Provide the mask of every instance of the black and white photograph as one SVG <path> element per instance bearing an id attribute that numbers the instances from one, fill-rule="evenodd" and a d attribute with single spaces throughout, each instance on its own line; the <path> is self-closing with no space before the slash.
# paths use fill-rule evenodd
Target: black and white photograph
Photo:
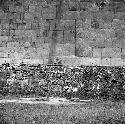
<path id="1" fill-rule="evenodd" d="M 125 0 L 0 0 L 0 124 L 125 124 Z"/>

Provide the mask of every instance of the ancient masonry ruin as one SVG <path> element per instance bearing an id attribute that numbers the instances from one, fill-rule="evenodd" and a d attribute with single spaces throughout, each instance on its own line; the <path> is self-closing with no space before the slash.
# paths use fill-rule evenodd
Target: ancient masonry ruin
<path id="1" fill-rule="evenodd" d="M 121 66 L 125 65 L 125 11 L 111 11 L 114 9 L 111 7 L 116 5 L 113 5 L 102 10 L 94 10 L 90 2 L 84 2 L 86 1 L 80 3 L 80 7 L 76 2 L 71 2 L 70 5 L 66 3 L 64 5 L 63 11 L 64 10 L 60 24 L 58 28 L 58 42 L 56 50 L 56 55 L 62 59 L 63 64 L 70 65 L 81 65 L 79 64 L 88 65 L 106 65 L 111 66 L 109 65 Z M 8 5 L 8 11 L 4 12 L 1 8 L 0 13 L 0 63 L 7 62 L 14 63 L 18 63 L 22 61 L 29 63 L 46 63 L 49 49 L 49 45 L 51 41 L 51 35 L 53 30 L 55 14 L 56 13 L 55 4 L 48 5 L 46 2 L 39 2 L 36 0 L 38 2 L 24 3 L 21 7 L 20 5 L 14 6 L 13 3 Z M 124 8 L 125 4 L 119 2 L 117 5 L 120 8 Z M 78 10 L 73 10 L 74 5 Z"/>

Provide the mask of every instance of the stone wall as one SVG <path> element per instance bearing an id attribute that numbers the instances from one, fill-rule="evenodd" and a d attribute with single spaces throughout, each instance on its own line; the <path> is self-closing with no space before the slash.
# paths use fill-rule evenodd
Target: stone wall
<path id="1" fill-rule="evenodd" d="M 103 10 L 97 10 L 91 9 L 91 3 L 87 2 L 82 2 L 80 9 L 78 5 L 71 2 L 70 7 L 65 3 L 63 7 L 64 11 L 65 10 L 58 29 L 58 43 L 56 51 L 56 56 L 60 57 L 64 64 L 72 64 L 79 65 L 77 64 L 94 65 L 121 65 L 119 66 L 125 65 L 125 12 L 121 11 L 115 12 L 110 11 L 108 7 Z M 6 13 L 0 9 L 0 60 L 2 64 L 5 60 L 13 63 L 17 63 L 22 61 L 32 63 L 30 62 L 37 63 L 46 63 L 48 55 L 49 47 L 51 40 L 52 29 L 53 29 L 56 10 L 54 3 L 50 6 L 44 2 L 35 3 L 23 4 L 23 6 L 13 6 L 13 4 L 9 4 L 9 11 L 10 12 Z M 72 6 L 75 6 L 77 10 L 75 11 L 71 10 Z M 75 57 L 75 50 L 77 50 L 77 57 Z"/>

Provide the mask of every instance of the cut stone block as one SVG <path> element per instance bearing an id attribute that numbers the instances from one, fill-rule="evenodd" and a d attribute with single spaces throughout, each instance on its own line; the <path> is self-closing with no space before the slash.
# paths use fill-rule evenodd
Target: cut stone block
<path id="1" fill-rule="evenodd" d="M 9 37 L 7 36 L 0 36 L 0 42 L 3 41 L 8 41 Z"/>
<path id="2" fill-rule="evenodd" d="M 101 64 L 101 58 L 91 58 L 91 61 L 89 62 L 91 66 L 100 66 Z"/>
<path id="3" fill-rule="evenodd" d="M 93 51 L 93 58 L 101 58 L 101 54 L 102 50 L 101 48 L 94 48 Z"/>
<path id="4" fill-rule="evenodd" d="M 17 24 L 10 24 L 9 28 L 12 30 L 14 29 L 15 31 L 17 28 Z"/>
<path id="5" fill-rule="evenodd" d="M 102 11 L 102 20 L 106 23 L 111 23 L 113 19 L 114 15 L 114 13 L 109 11 Z"/>
<path id="6" fill-rule="evenodd" d="M 9 30 L 1 30 L 1 36 L 9 36 Z"/>
<path id="7" fill-rule="evenodd" d="M 26 23 L 25 28 L 27 30 L 31 30 L 31 27 L 32 23 Z"/>
<path id="8" fill-rule="evenodd" d="M 18 24 L 18 30 L 25 30 L 25 26 L 27 25 L 22 24 Z"/>
<path id="9" fill-rule="evenodd" d="M 123 66 L 123 62 L 122 62 L 121 58 L 111 58 L 111 66 Z"/>
<path id="10" fill-rule="evenodd" d="M 35 13 L 35 7 L 36 9 L 35 5 L 30 5 L 29 8 L 29 12 L 33 13 L 34 11 Z"/>
<path id="11" fill-rule="evenodd" d="M 101 61 L 101 65 L 106 66 L 111 66 L 111 58 L 103 58 Z"/>
<path id="12" fill-rule="evenodd" d="M 23 12 L 23 6 L 16 6 L 15 8 L 15 12 Z"/>
<path id="13" fill-rule="evenodd" d="M 112 39 L 106 39 L 104 43 L 105 43 L 105 47 L 107 48 L 111 48 L 113 44 L 112 41 Z"/>
<path id="14" fill-rule="evenodd" d="M 55 19 L 56 12 L 55 7 L 51 7 L 47 8 L 44 8 L 42 11 L 42 18 L 45 19 Z"/>
<path id="15" fill-rule="evenodd" d="M 125 39 L 120 39 L 121 44 L 121 48 L 123 48 L 124 50 L 125 46 Z"/>
<path id="16" fill-rule="evenodd" d="M 68 11 L 63 15 L 63 19 L 66 20 L 76 20 L 80 19 L 80 12 L 78 11 Z"/>
<path id="17" fill-rule="evenodd" d="M 8 30 L 9 28 L 9 24 L 3 24 L 2 26 L 1 24 L 1 29 L 4 30 Z"/>
<path id="18" fill-rule="evenodd" d="M 31 13 L 25 13 L 24 15 L 24 19 L 30 22 L 32 22 L 34 18 L 33 14 Z"/>
<path id="19" fill-rule="evenodd" d="M 121 49 L 119 48 L 103 48 L 102 51 L 102 57 L 107 58 L 112 57 L 116 58 L 120 58 L 121 56 Z"/>
<path id="20" fill-rule="evenodd" d="M 65 30 L 75 30 L 75 20 L 65 20 L 63 21 L 64 29 Z"/>
<path id="21" fill-rule="evenodd" d="M 92 58 L 86 57 L 82 57 L 80 63 L 80 65 L 90 65 L 91 59 Z"/>
<path id="22" fill-rule="evenodd" d="M 15 42 L 9 41 L 11 42 L 7 42 L 7 47 L 19 47 L 19 42 Z"/>
<path id="23" fill-rule="evenodd" d="M 25 31 L 21 30 L 15 30 L 15 35 L 20 38 L 23 37 L 25 37 Z"/>
<path id="24" fill-rule="evenodd" d="M 125 20 L 125 13 L 123 12 L 117 12 L 116 14 L 115 12 L 114 18 L 117 19 L 121 20 Z"/>
<path id="25" fill-rule="evenodd" d="M 74 32 L 70 31 L 64 31 L 64 43 L 69 43 L 74 44 L 75 43 Z"/>
<path id="26" fill-rule="evenodd" d="M 31 30 L 26 30 L 25 32 L 25 36 L 30 37 L 35 37 L 36 35 L 35 31 Z"/>
<path id="27" fill-rule="evenodd" d="M 81 59 L 77 57 L 73 56 L 70 56 L 66 57 L 62 57 L 61 60 L 62 60 L 62 64 L 66 65 L 70 65 L 73 66 L 78 65 L 76 66 L 80 65 Z"/>
<path id="28" fill-rule="evenodd" d="M 64 56 L 76 55 L 75 54 L 75 45 L 73 44 L 66 43 L 64 46 L 64 51 L 63 52 Z"/>
<path id="29" fill-rule="evenodd" d="M 16 12 L 15 9 L 16 8 L 12 5 L 9 5 L 9 12 Z"/>
<path id="30" fill-rule="evenodd" d="M 32 27 L 32 30 L 34 30 L 40 29 L 40 27 L 39 23 L 34 23 L 33 21 L 32 25 L 31 29 Z"/>

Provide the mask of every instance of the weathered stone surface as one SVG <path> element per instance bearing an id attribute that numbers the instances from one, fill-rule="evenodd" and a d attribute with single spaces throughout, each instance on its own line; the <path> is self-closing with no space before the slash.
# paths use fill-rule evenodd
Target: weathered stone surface
<path id="1" fill-rule="evenodd" d="M 66 20 L 76 20 L 80 19 L 80 12 L 78 11 L 68 11 L 63 15 L 63 19 Z"/>
<path id="2" fill-rule="evenodd" d="M 25 13 L 24 15 L 24 19 L 27 21 L 32 22 L 34 18 L 33 14 L 31 13 Z"/>
<path id="3" fill-rule="evenodd" d="M 102 57 L 107 58 L 111 57 L 116 58 L 120 58 L 121 56 L 121 49 L 119 48 L 114 48 L 116 47 L 112 48 L 103 48 L 102 51 Z"/>
<path id="4" fill-rule="evenodd" d="M 101 62 L 105 65 L 108 63 L 107 65 L 120 65 L 120 61 L 123 63 L 125 56 L 124 52 L 125 46 L 125 19 L 124 21 L 125 16 L 125 12 L 118 12 L 114 13 L 110 11 L 108 11 L 106 7 L 104 10 L 98 11 L 98 7 L 94 6 L 86 1 L 80 3 L 80 7 L 76 2 L 71 1 L 72 5 L 68 8 L 68 3 L 65 2 L 65 5 L 63 6 L 64 14 L 61 21 L 59 26 L 56 28 L 59 30 L 57 40 L 61 45 L 57 44 L 56 56 L 68 56 L 75 55 L 75 43 L 79 44 L 78 43 L 81 38 L 82 42 L 78 45 L 82 45 L 81 46 L 80 54 L 81 52 L 82 54 L 78 63 L 84 61 L 83 63 L 87 65 L 87 64 L 92 65 L 100 65 Z M 0 17 L 1 21 L 0 28 L 0 47 L 4 47 L 8 50 L 6 54 L 0 55 L 7 57 L 8 53 L 12 60 L 12 61 L 16 61 L 24 56 L 24 58 L 35 60 L 40 58 L 42 60 L 48 57 L 49 47 L 45 47 L 44 43 L 51 43 L 52 39 L 52 30 L 54 29 L 55 23 L 54 18 L 55 20 L 55 2 L 52 6 L 48 6 L 45 1 L 38 4 L 30 2 L 30 4 L 26 4 L 22 7 L 18 7 L 14 8 L 11 4 L 9 7 L 10 13 L 4 13 L 4 11 L 0 10 Z M 93 19 L 97 19 L 99 25 L 99 29 L 93 29 L 91 24 Z M 104 59 L 101 61 L 101 48 L 102 50 L 102 57 L 112 57 L 112 62 L 109 64 L 109 61 Z M 76 40 L 75 37 L 75 27 L 76 29 Z M 122 47 L 123 50 L 122 53 L 120 52 Z M 93 59 L 92 56 L 92 48 L 93 50 Z M 30 49 L 29 54 L 27 51 Z M 76 25 L 74 24 L 76 19 Z M 36 48 L 33 51 L 32 48 Z M 121 58 L 122 60 L 116 58 Z M 12 43 L 9 41 L 13 41 Z M 65 43 L 69 43 L 68 45 Z M 71 11 L 67 10 L 70 9 Z M 81 6 L 81 12 L 80 9 Z"/>
<path id="5" fill-rule="evenodd" d="M 75 43 L 74 32 L 73 33 L 71 29 L 70 31 L 64 31 L 64 43 L 69 43 L 74 44 Z"/>
<path id="6" fill-rule="evenodd" d="M 46 8 L 43 9 L 41 15 L 42 13 L 42 18 L 45 19 L 55 19 L 55 14 L 56 10 L 53 5 L 52 7 Z"/>
<path id="7" fill-rule="evenodd" d="M 101 48 L 94 48 L 93 51 L 93 57 L 96 58 L 101 58 L 101 54 L 102 50 Z"/>
<path id="8" fill-rule="evenodd" d="M 71 44 L 67 43 L 64 45 L 64 49 L 63 54 L 64 56 L 68 56 L 75 55 L 75 44 Z"/>
<path id="9" fill-rule="evenodd" d="M 111 48 L 113 44 L 111 37 L 110 39 L 106 39 L 104 43 L 106 48 Z"/>
<path id="10" fill-rule="evenodd" d="M 111 65 L 114 66 L 123 66 L 123 62 L 122 62 L 121 58 L 111 58 Z"/>
<path id="11" fill-rule="evenodd" d="M 62 60 L 62 64 L 67 65 L 75 66 L 76 65 L 80 65 L 81 61 L 80 63 L 81 59 L 80 58 L 73 56 L 70 56 L 66 57 L 62 57 L 61 60 Z"/>
<path id="12" fill-rule="evenodd" d="M 102 58 L 101 63 L 101 65 L 106 66 L 111 66 L 111 58 Z"/>
<path id="13" fill-rule="evenodd" d="M 30 5 L 29 8 L 29 12 L 33 13 L 34 11 L 35 13 L 36 6 L 34 5 Z"/>

